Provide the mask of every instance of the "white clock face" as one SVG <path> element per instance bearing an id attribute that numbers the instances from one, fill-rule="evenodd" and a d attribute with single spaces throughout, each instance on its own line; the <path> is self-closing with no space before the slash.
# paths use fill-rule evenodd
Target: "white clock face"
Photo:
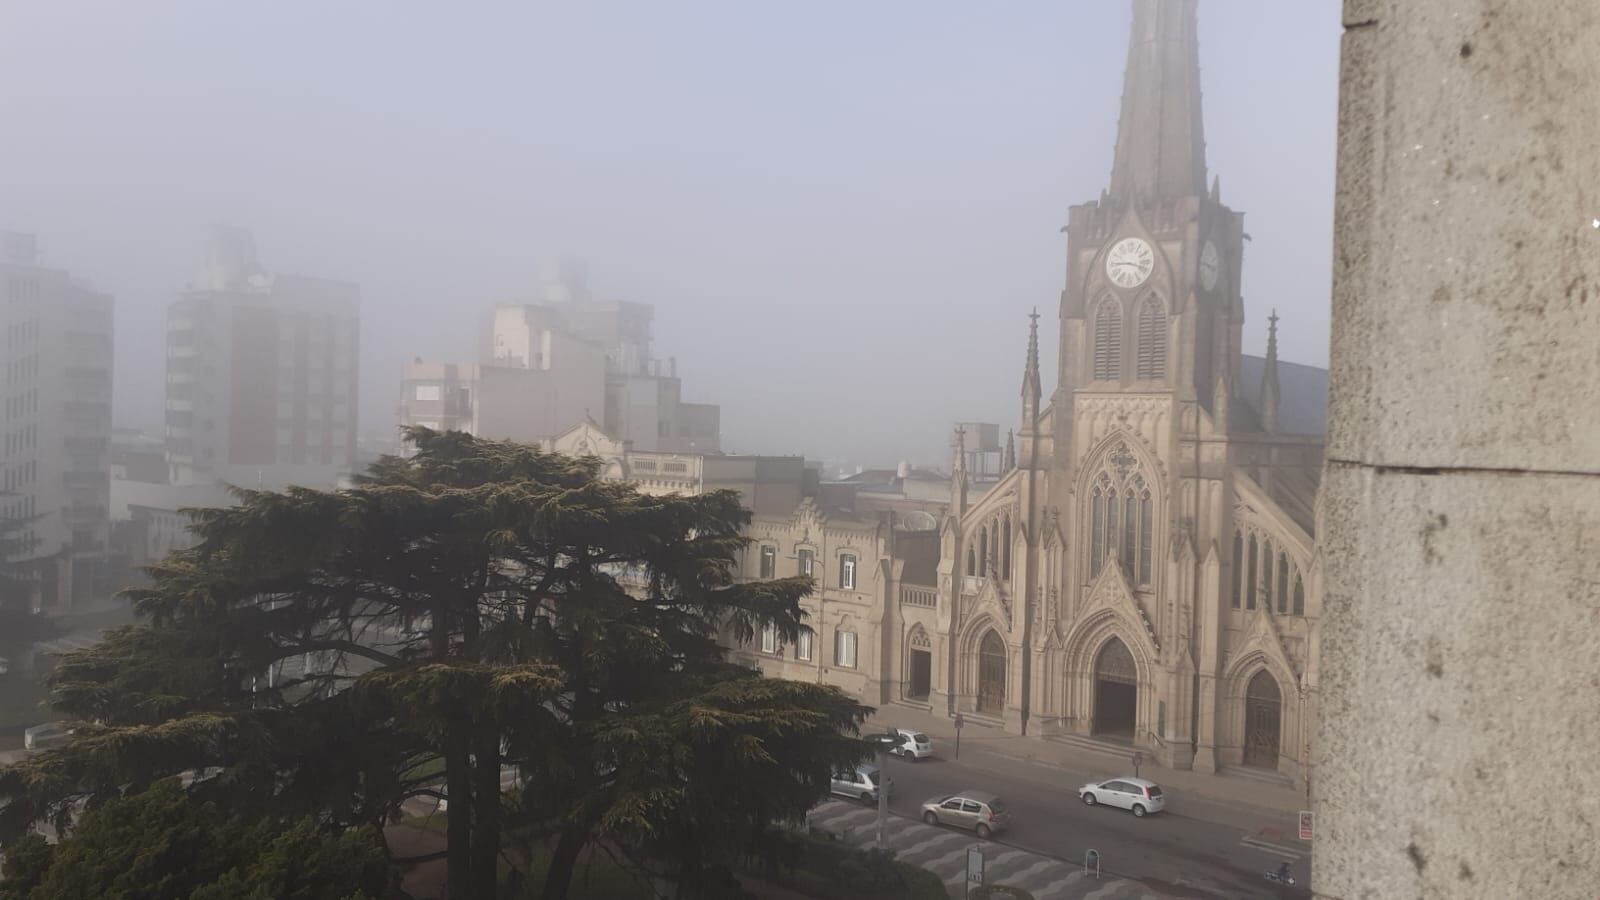
<path id="1" fill-rule="evenodd" d="M 1199 275 L 1202 288 L 1207 291 L 1214 290 L 1218 281 L 1219 271 L 1219 256 L 1216 246 L 1208 240 L 1203 246 L 1200 256 L 1199 265 Z"/>
<path id="2" fill-rule="evenodd" d="M 1106 272 L 1109 279 L 1116 285 L 1123 288 L 1131 288 L 1136 287 L 1145 282 L 1153 270 L 1154 256 L 1152 248 L 1140 238 L 1126 238 L 1115 244 L 1108 253 L 1106 259 Z"/>

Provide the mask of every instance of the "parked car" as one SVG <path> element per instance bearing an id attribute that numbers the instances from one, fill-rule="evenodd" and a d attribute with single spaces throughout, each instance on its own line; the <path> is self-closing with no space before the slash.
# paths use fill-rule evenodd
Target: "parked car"
<path id="1" fill-rule="evenodd" d="M 1166 799 L 1160 786 L 1146 779 L 1131 777 L 1122 777 L 1108 781 L 1087 783 L 1078 789 L 1083 801 L 1087 806 L 1102 805 L 1131 810 L 1137 818 L 1164 810 Z"/>
<path id="2" fill-rule="evenodd" d="M 846 768 L 834 771 L 831 783 L 831 792 L 838 795 L 861 799 L 865 803 L 876 804 L 880 787 L 886 792 L 892 791 L 892 781 L 874 765 L 863 764 L 850 768 Z"/>
<path id="3" fill-rule="evenodd" d="M 887 731 L 889 736 L 899 742 L 889 752 L 897 756 L 914 761 L 930 757 L 934 754 L 931 741 L 926 734 L 908 729 L 892 728 Z"/>
<path id="4" fill-rule="evenodd" d="M 979 838 L 987 839 L 993 834 L 1008 829 L 1010 822 L 1009 807 L 1000 797 L 990 792 L 968 790 L 926 801 L 922 806 L 922 819 L 930 825 L 944 824 L 974 830 Z"/>

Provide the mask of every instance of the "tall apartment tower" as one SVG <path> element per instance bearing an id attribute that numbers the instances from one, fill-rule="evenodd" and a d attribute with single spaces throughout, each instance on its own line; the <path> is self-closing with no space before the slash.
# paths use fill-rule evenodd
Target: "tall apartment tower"
<path id="1" fill-rule="evenodd" d="M 305 276 L 268 273 L 259 263 L 250 232 L 220 226 L 212 230 L 200 279 L 171 304 L 167 319 L 166 451 L 174 485 L 224 482 L 245 487 L 331 486 L 354 468 L 356 455 L 359 342 L 359 288 L 354 284 Z"/>
<path id="2" fill-rule="evenodd" d="M 62 271 L 41 265 L 33 235 L 9 233 L 0 238 L 0 287 L 3 303 L 4 433 L 0 463 L 0 518 L 18 523 L 8 534 L 7 563 L 19 564 L 24 596 L 3 597 L 0 601 L 37 610 L 70 608 L 108 598 L 111 587 L 105 580 L 109 527 L 109 447 L 112 419 L 113 301 Z"/>

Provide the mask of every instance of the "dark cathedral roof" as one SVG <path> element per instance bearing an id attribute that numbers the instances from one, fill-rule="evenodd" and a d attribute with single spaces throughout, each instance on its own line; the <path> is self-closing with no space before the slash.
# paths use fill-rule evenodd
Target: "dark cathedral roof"
<path id="1" fill-rule="evenodd" d="M 1277 432 L 1285 434 L 1326 435 L 1326 426 L 1329 373 L 1327 369 L 1286 362 L 1279 359 L 1278 366 L 1280 395 Z M 1244 354 L 1241 358 L 1237 388 L 1239 396 L 1254 411 L 1260 409 L 1260 397 L 1265 358 Z"/>

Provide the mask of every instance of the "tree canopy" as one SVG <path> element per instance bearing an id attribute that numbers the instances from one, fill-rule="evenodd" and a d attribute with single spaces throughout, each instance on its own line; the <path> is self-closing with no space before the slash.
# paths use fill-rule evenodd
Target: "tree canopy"
<path id="1" fill-rule="evenodd" d="M 632 485 L 600 480 L 598 461 L 549 454 L 527 445 L 412 429 L 413 456 L 383 459 L 347 490 L 239 491 L 236 507 L 193 512 L 199 542 L 148 570 L 152 584 L 130 593 L 142 620 L 61 661 L 52 686 L 55 707 L 82 722 L 70 742 L 0 771 L 0 840 L 14 841 L 40 821 L 70 828 L 75 815 L 146 793 L 168 776 L 207 772 L 184 790 L 188 797 L 279 823 L 313 822 L 323 836 L 356 832 L 390 822 L 411 798 L 446 795 L 450 897 L 492 897 L 506 834 L 552 844 L 543 897 L 564 898 L 579 853 L 594 841 L 678 882 L 686 896 L 713 896 L 727 885 L 726 865 L 740 855 L 773 853 L 769 824 L 798 817 L 826 793 L 829 769 L 866 755 L 856 733 L 869 710 L 831 687 L 765 679 L 724 659 L 719 634 L 748 638 L 768 623 L 791 640 L 800 630 L 809 578 L 748 582 L 734 576 L 748 516 L 734 492 L 651 497 Z M 510 801 L 501 792 L 508 771 L 523 782 Z"/>

